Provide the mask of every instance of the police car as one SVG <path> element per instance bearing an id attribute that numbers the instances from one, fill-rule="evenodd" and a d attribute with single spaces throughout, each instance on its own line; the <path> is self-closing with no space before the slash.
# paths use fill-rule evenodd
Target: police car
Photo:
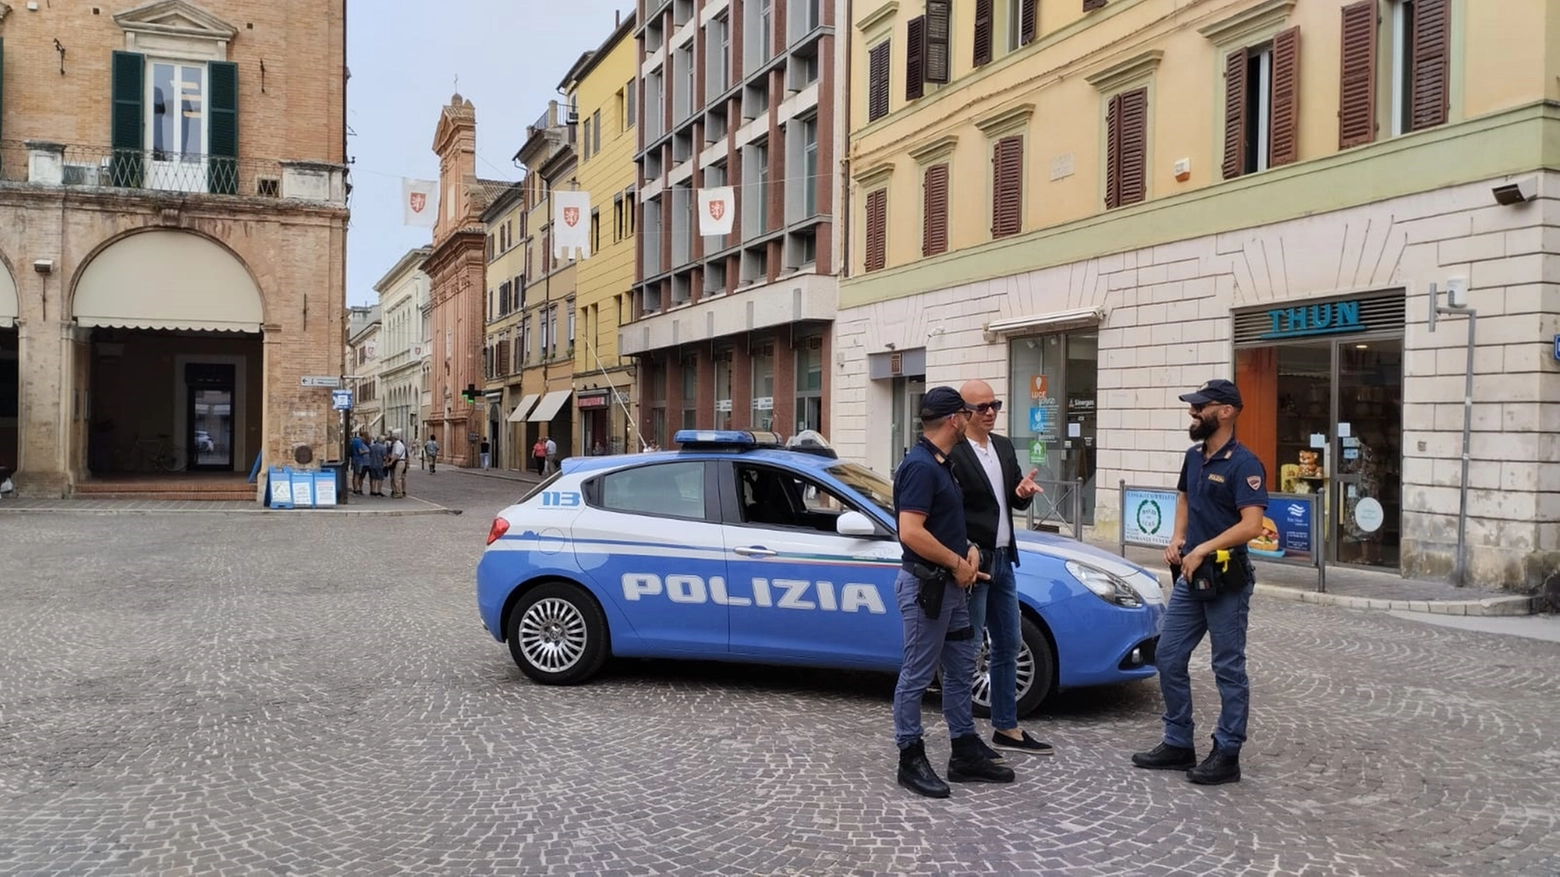
<path id="1" fill-rule="evenodd" d="M 481 621 L 530 679 L 547 684 L 579 684 L 595 675 L 610 656 L 712 660 L 897 671 L 902 653 L 902 624 L 893 585 L 900 563 L 890 481 L 863 466 L 841 460 L 816 433 L 805 433 L 786 447 L 773 434 L 741 431 L 683 431 L 676 434 L 679 451 L 573 459 L 494 519 L 476 576 Z M 1030 713 L 1054 690 L 1151 677 L 1163 597 L 1156 577 L 1114 555 L 1057 535 L 1020 531 L 1017 582 L 1023 619 L 1018 679 L 1020 715 Z M 983 651 L 976 687 L 977 707 L 990 704 Z"/>

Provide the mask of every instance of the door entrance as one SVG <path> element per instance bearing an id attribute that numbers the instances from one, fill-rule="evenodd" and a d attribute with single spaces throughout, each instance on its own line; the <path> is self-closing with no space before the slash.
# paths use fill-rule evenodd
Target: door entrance
<path id="1" fill-rule="evenodd" d="M 189 468 L 193 470 L 230 471 L 234 468 L 234 399 L 236 384 L 236 367 L 230 364 L 202 363 L 186 363 L 185 370 L 187 408 L 185 446 L 188 450 Z"/>
<path id="2" fill-rule="evenodd" d="M 895 470 L 904 457 L 920 436 L 922 424 L 919 413 L 926 390 L 925 377 L 901 377 L 893 379 L 893 387 L 892 462 L 892 466 Z"/>
<path id="3" fill-rule="evenodd" d="M 1098 335 L 1092 331 L 1019 338 L 1009 343 L 1010 382 L 1007 403 L 1009 430 L 1022 472 L 1038 469 L 1037 480 L 1045 483 L 1047 493 L 1036 499 L 1035 517 L 1047 520 L 1048 527 L 1078 519 L 1085 525 L 1093 525 L 1095 501 L 1095 474 L 1097 423 Z"/>
<path id="4" fill-rule="evenodd" d="M 1298 342 L 1237 350 L 1237 377 L 1247 404 L 1240 423 L 1240 439 L 1262 458 L 1269 471 L 1269 489 L 1287 493 L 1320 494 L 1328 562 L 1396 568 L 1400 563 L 1402 337 L 1357 336 L 1346 339 Z"/>

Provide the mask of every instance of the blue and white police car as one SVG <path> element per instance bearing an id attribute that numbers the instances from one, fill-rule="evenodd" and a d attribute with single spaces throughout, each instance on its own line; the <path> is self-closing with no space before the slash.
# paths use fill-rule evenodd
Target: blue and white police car
<path id="1" fill-rule="evenodd" d="M 530 679 L 547 684 L 577 684 L 594 676 L 610 656 L 718 660 L 897 672 L 902 652 L 902 625 L 892 585 L 900 565 L 890 482 L 866 467 L 841 460 L 821 439 L 786 448 L 772 434 L 736 431 L 681 431 L 675 437 L 679 451 L 567 459 L 557 473 L 495 517 L 476 576 L 481 621 Z M 1052 691 L 1150 677 L 1164 599 L 1156 577 L 1121 558 L 1071 539 L 1021 530 L 1017 582 L 1023 618 L 1018 680 L 1020 715 L 1032 712 Z M 990 704 L 983 653 L 975 694 L 979 708 Z"/>

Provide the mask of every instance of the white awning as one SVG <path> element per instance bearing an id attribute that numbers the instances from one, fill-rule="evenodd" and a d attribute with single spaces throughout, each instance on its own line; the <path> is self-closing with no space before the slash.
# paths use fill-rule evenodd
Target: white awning
<path id="1" fill-rule="evenodd" d="M 10 273 L 3 264 L 0 264 L 0 328 L 9 328 L 14 326 L 14 320 L 19 314 L 19 302 L 14 281 Z"/>
<path id="2" fill-rule="evenodd" d="M 507 422 L 515 423 L 518 422 L 525 422 L 526 416 L 539 397 L 539 394 L 532 393 L 524 396 L 507 418 Z"/>
<path id="3" fill-rule="evenodd" d="M 985 332 L 991 336 L 1048 331 L 1060 331 L 1064 329 L 1098 325 L 1104 319 L 1104 309 L 1097 306 L 1001 320 L 989 323 L 985 328 Z"/>
<path id="4" fill-rule="evenodd" d="M 548 393 L 541 401 L 536 409 L 527 419 L 532 422 L 550 422 L 572 394 L 572 388 Z"/>
<path id="5" fill-rule="evenodd" d="M 82 327 L 260 332 L 264 317 L 261 293 L 244 265 L 226 250 L 202 237 L 180 231 L 160 229 L 124 237 L 93 257 L 81 274 L 72 303 L 73 318 Z"/>

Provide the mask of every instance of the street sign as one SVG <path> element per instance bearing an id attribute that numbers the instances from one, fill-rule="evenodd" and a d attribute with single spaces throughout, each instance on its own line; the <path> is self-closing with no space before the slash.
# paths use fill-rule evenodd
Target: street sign
<path id="1" fill-rule="evenodd" d="M 1554 356 L 1556 360 L 1560 360 L 1560 334 L 1557 334 L 1554 338 Z"/>
<path id="2" fill-rule="evenodd" d="M 332 395 L 332 401 L 333 409 L 338 411 L 351 410 L 353 403 L 353 394 L 351 390 L 333 390 Z"/>
<path id="3" fill-rule="evenodd" d="M 303 387 L 326 388 L 340 388 L 342 379 L 338 376 L 302 376 L 299 384 Z"/>

